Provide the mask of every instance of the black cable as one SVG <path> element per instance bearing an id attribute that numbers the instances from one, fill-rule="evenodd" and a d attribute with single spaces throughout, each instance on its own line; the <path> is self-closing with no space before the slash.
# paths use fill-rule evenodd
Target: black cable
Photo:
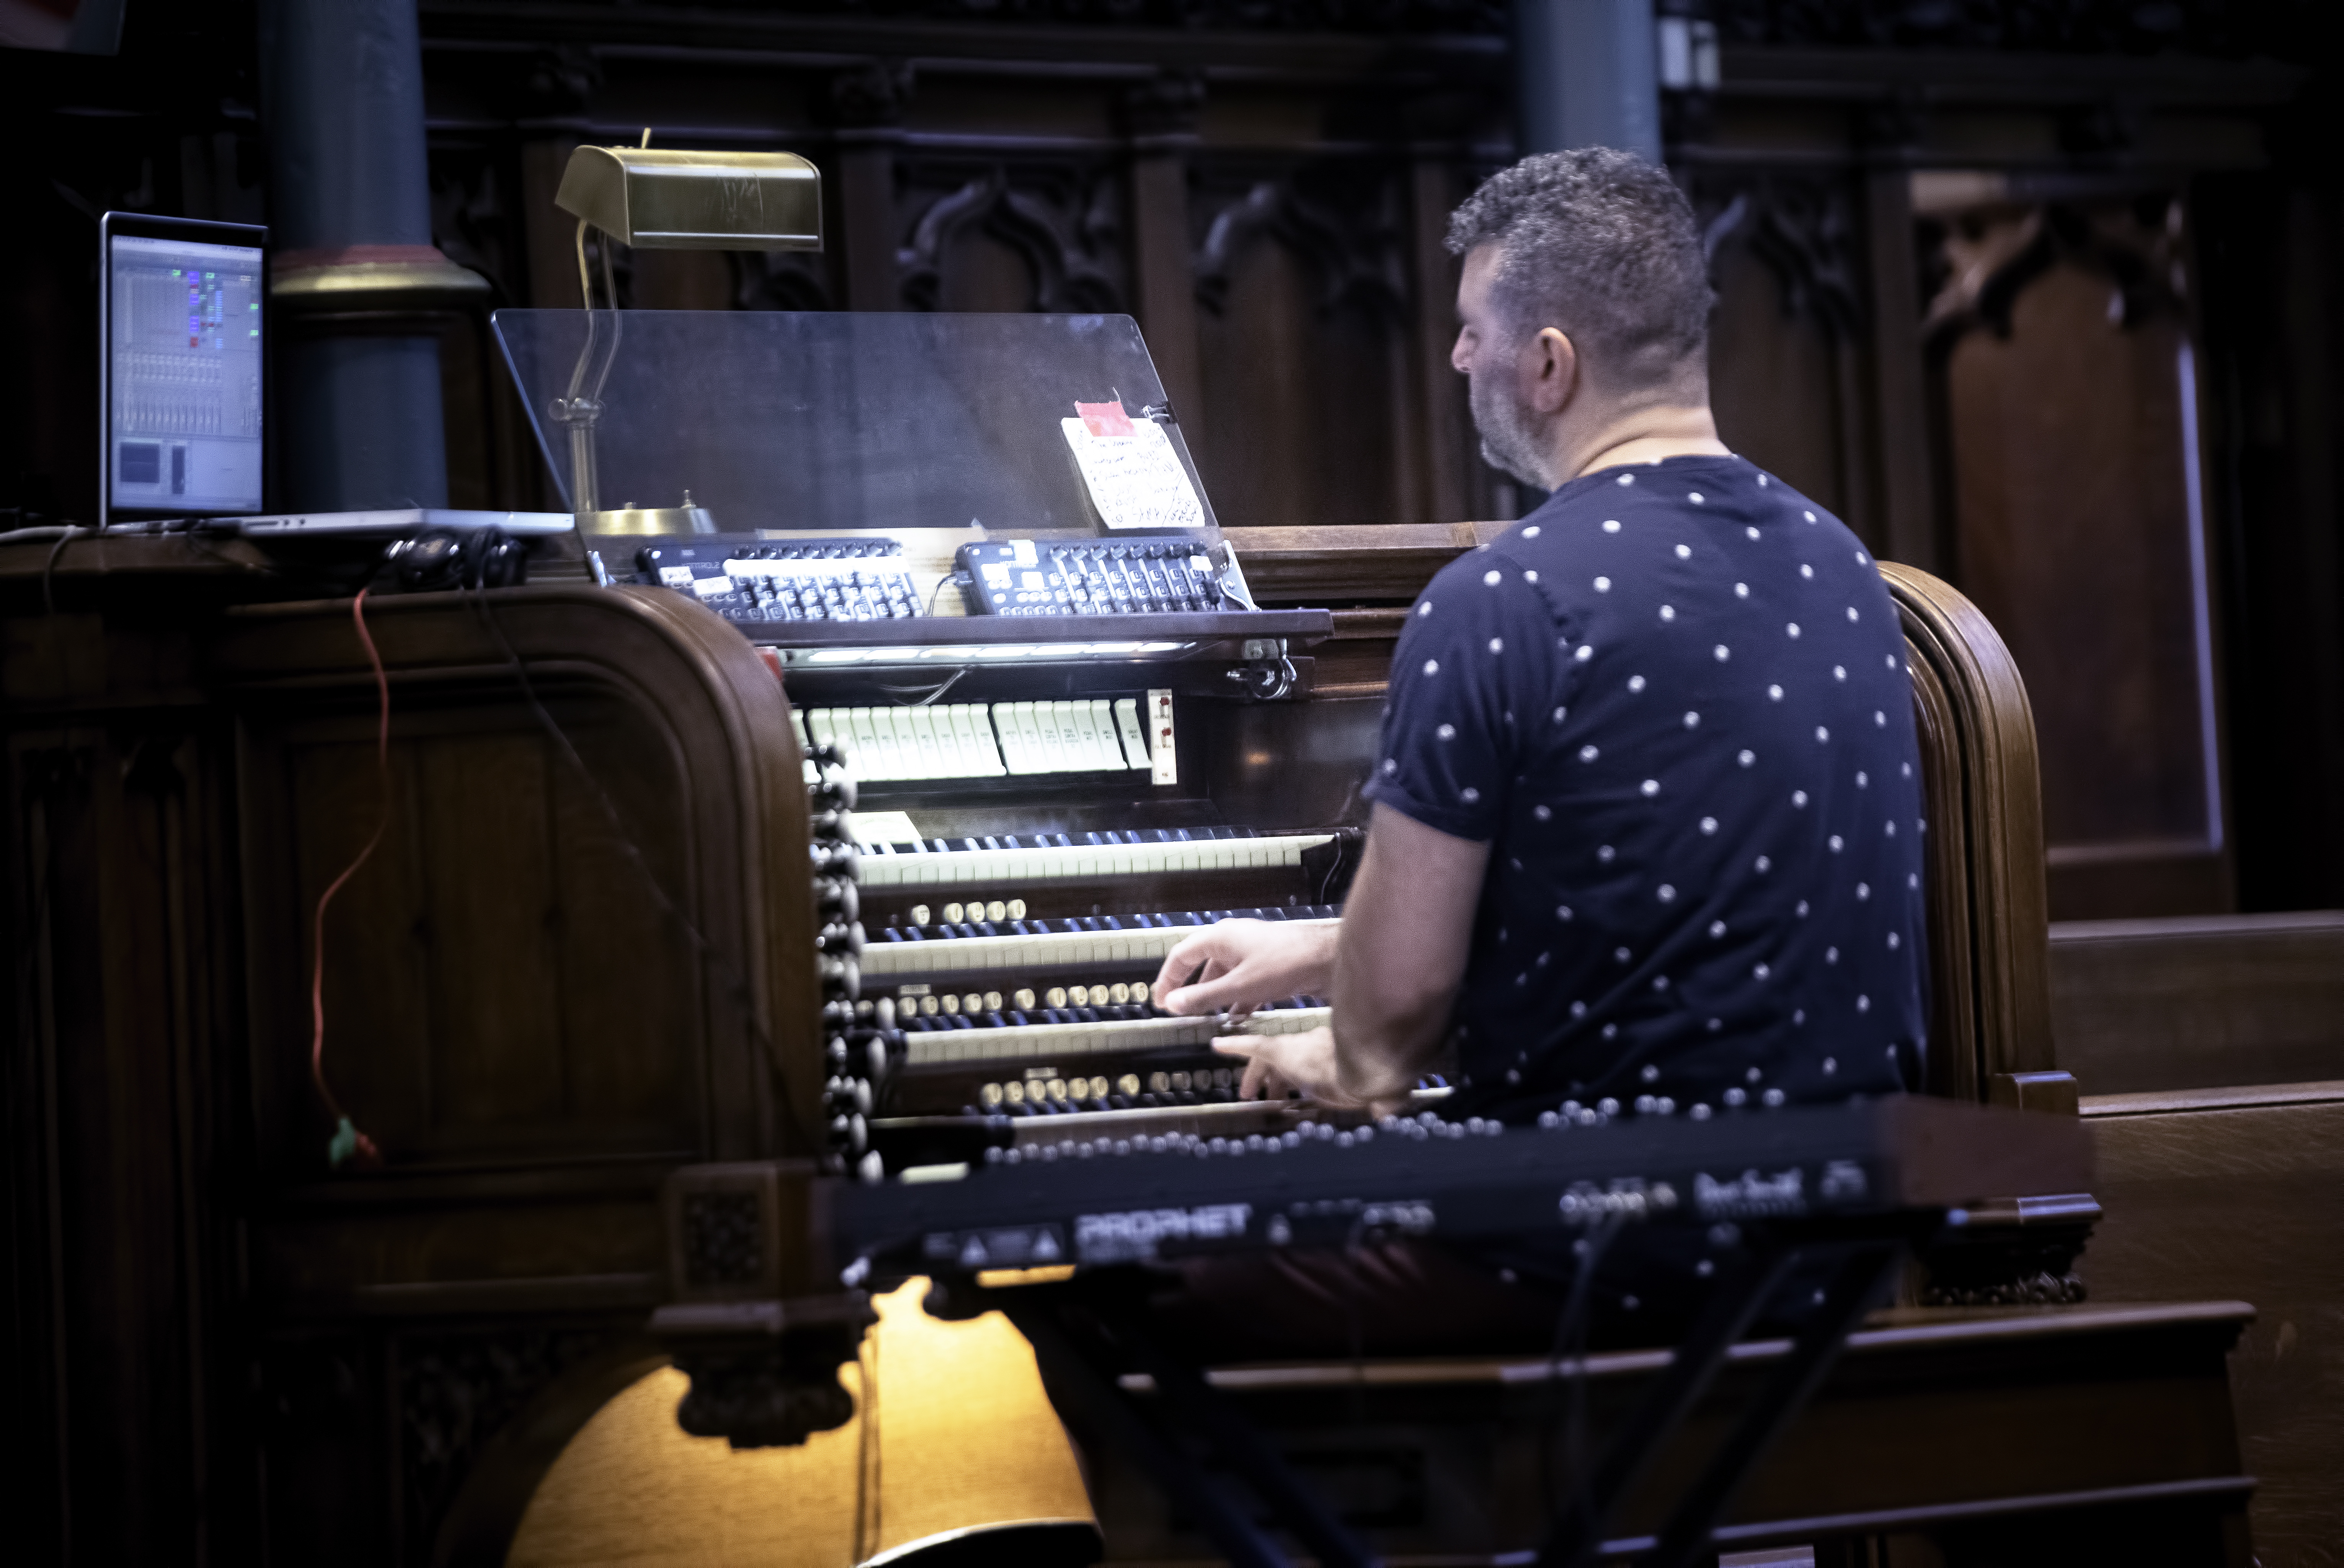
<path id="1" fill-rule="evenodd" d="M 909 695 L 914 693 L 922 693 L 907 705 L 915 706 L 931 705 L 969 673 L 973 667 L 964 665 L 939 684 L 930 687 L 909 687 L 881 684 L 878 689 L 893 695 Z"/>
<path id="2" fill-rule="evenodd" d="M 1553 1452 L 1553 1428 L 1559 1419 L 1562 1424 L 1563 1450 L 1571 1462 L 1567 1487 L 1557 1488 L 1551 1519 L 1560 1520 L 1565 1502 L 1582 1505 L 1593 1466 L 1586 1451 L 1587 1391 L 1591 1307 L 1595 1271 L 1626 1220 L 1622 1213 L 1605 1216 L 1582 1240 L 1584 1249 L 1558 1321 L 1551 1366 L 1558 1383 L 1565 1363 L 1575 1356 L 1579 1365 L 1560 1410 L 1549 1414 L 1548 1449 Z"/>
<path id="3" fill-rule="evenodd" d="M 955 572 L 944 575 L 932 592 L 926 606 L 926 613 L 932 617 L 936 614 L 935 606 L 938 598 L 945 587 L 959 584 L 965 581 L 964 574 Z"/>
<path id="4" fill-rule="evenodd" d="M 54 577 L 61 556 L 67 545 L 85 533 L 96 531 L 67 524 L 56 539 L 46 558 L 42 577 L 42 587 L 45 612 L 53 616 L 56 612 L 54 599 Z"/>
<path id="5" fill-rule="evenodd" d="M 484 590 L 472 588 L 468 595 L 480 619 L 504 652 L 526 702 L 567 763 L 587 784 L 628 859 L 639 870 L 659 909 L 675 924 L 697 953 L 712 966 L 721 986 L 735 1004 L 758 1047 L 772 1063 L 778 1081 L 785 1121 L 800 1132 L 808 1152 L 820 1153 L 823 1144 L 819 1128 L 803 1123 L 790 1086 L 789 1074 L 772 1033 L 766 1028 L 744 976 L 671 897 L 626 826 L 614 801 L 539 696 L 520 653 L 506 634 Z"/>

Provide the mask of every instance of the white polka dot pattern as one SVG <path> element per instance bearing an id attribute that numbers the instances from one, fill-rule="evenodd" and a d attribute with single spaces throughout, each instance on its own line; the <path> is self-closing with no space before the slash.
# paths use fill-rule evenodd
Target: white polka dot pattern
<path id="1" fill-rule="evenodd" d="M 1740 459 L 1700 457 L 1597 474 L 1565 486 L 1528 521 L 1439 574 L 1404 628 L 1370 797 L 1451 835 L 1492 845 L 1481 929 L 1458 1006 L 1464 1082 L 1501 1097 L 1596 1099 L 1626 1073 L 1684 1107 L 1843 1097 L 1897 1088 L 1925 1050 L 1918 976 L 1921 811 L 1901 634 L 1872 558 L 1836 521 Z M 1504 933 L 1544 932 L 1545 952 L 1503 963 Z"/>

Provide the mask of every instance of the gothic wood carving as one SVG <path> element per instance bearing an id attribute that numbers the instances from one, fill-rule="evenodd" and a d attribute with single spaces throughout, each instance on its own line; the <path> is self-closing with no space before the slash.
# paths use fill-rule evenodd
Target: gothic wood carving
<path id="1" fill-rule="evenodd" d="M 1258 238 L 1269 238 L 1295 251 L 1311 265 L 1320 283 L 1318 307 L 1329 313 L 1353 305 L 1391 320 L 1404 318 L 1411 295 L 1406 265 L 1407 230 L 1397 178 L 1383 166 L 1347 159 L 1255 179 L 1209 210 L 1195 266 L 1197 296 L 1201 305 L 1217 314 L 1225 310 L 1234 271 L 1246 248 Z"/>
<path id="2" fill-rule="evenodd" d="M 911 240 L 896 253 L 901 296 L 913 309 L 938 309 L 945 293 L 949 253 L 955 238 L 973 228 L 1008 247 L 1026 263 L 1033 278 L 1026 309 L 1041 311 L 1114 312 L 1124 309 L 1118 251 L 1122 227 L 1117 184 L 1104 168 L 991 164 L 959 175 L 956 186 L 928 200 L 911 227 Z M 951 167 L 914 166 L 904 168 L 905 182 L 918 189 L 955 177 Z"/>
<path id="3" fill-rule="evenodd" d="M 1713 261 L 1727 245 L 1743 245 L 1765 264 L 1780 285 L 1784 312 L 1792 319 L 1814 322 L 1840 341 L 1865 336 L 1868 309 L 1861 278 L 1863 257 L 1858 224 L 1846 182 L 1834 176 L 1808 177 L 1771 173 L 1743 179 L 1707 177 L 1701 193 L 1704 250 Z"/>

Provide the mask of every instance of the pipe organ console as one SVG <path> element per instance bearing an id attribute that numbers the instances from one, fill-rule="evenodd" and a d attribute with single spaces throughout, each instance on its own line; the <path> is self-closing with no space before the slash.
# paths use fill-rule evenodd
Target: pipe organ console
<path id="1" fill-rule="evenodd" d="M 14 763 L 5 784 L 26 889 L 9 919 L 27 974 L 19 1075 L 52 1108 L 18 1118 L 12 1209 L 39 1236 L 22 1365 L 59 1369 L 23 1401 L 47 1452 L 75 1423 L 140 1455 L 174 1420 L 209 1452 L 230 1556 L 321 1556 L 360 1512 L 399 1561 L 498 1562 L 551 1453 L 613 1391 L 666 1358 L 691 1379 L 678 1423 L 746 1446 L 796 1443 L 854 1415 L 841 1374 L 874 1317 L 863 1285 L 925 1266 L 943 1310 L 985 1299 L 967 1243 L 1002 1230 L 1081 1254 L 1086 1174 L 1134 1236 L 1177 1209 L 1196 1239 L 1278 1246 L 1352 1213 L 1434 1234 L 1486 1205 L 1480 1157 L 1542 1220 L 1614 1216 L 1874 1226 L 1851 1246 L 1904 1245 L 1976 1185 L 2081 1183 L 2072 1126 L 2014 1108 L 2002 1164 L 1962 1154 L 1968 1118 L 1745 1119 L 1720 1138 L 1749 1169 L 1710 1168 L 1711 1125 L 1491 1129 L 1423 1115 L 1380 1128 L 1236 1098 L 1216 1032 L 1314 1027 L 1326 999 L 1296 996 L 1240 1021 L 1169 1017 L 1151 987 L 1170 947 L 1215 920 L 1338 921 L 1357 865 L 1389 652 L 1418 587 L 1494 526 L 1221 531 L 1197 494 L 1202 527 L 1103 538 L 1069 463 L 1065 402 L 1120 389 L 1135 422 L 1170 417 L 1134 329 L 1118 319 L 631 311 L 598 432 L 610 493 L 702 495 L 732 535 L 582 541 L 524 588 L 369 596 L 359 639 L 345 577 L 237 541 L 106 538 L 0 551 Z M 1949 589 L 1887 567 L 1912 645 L 1933 825 L 1934 1087 L 1950 1098 L 2056 1101 L 2047 1032 L 2025 1027 L 2043 942 L 2030 730 L 2006 652 Z M 2127 1429 L 2214 1432 L 2188 1465 L 2084 1465 L 2070 1443 L 2038 1444 L 2042 1475 L 1975 1477 L 2007 1445 L 1988 1400 L 1925 1500 L 1948 1520 L 2157 1487 L 2219 1524 L 2244 1505 L 2220 1359 L 2246 1309 L 2165 1317 L 2155 1345 L 2123 1314 L 2071 1329 L 2164 1404 Z M 567 392 L 585 329 L 575 312 L 500 312 L 497 329 L 535 419 Z M 71 1516 L 96 1541 L 120 1521 L 194 1517 L 198 1482 L 126 1481 L 121 1507 L 76 1461 Z M 1984 1191 L 1968 1229 L 2038 1237 L 2047 1276 L 2066 1269 L 2091 1209 Z M 386 1156 L 363 1173 L 328 1164 L 325 1077 Z M 322 917 L 319 896 L 381 820 L 383 849 Z M 2028 1427 L 2097 1409 L 2098 1370 Z M 1882 1461 L 1865 1486 L 1904 1497 L 1913 1469 Z M 767 402 L 738 395 L 780 373 L 806 381 Z M 126 1561 L 174 1555 L 121 1536 Z M 1780 1518 L 1828 1512 L 1799 1492 Z"/>
<path id="2" fill-rule="evenodd" d="M 1238 1072 L 1209 1046 L 1217 1032 L 1308 1029 L 1326 1019 L 1323 998 L 1296 996 L 1242 1022 L 1168 1016 L 1150 993 L 1165 956 L 1187 935 L 1222 919 L 1335 921 L 1362 841 L 1358 809 L 1348 798 L 1225 799 L 1223 785 L 1247 764 L 1230 754 L 1233 707 L 1308 711 L 1296 659 L 1313 617 L 1187 612 L 1176 634 L 1102 639 L 1096 627 L 1020 619 L 1014 663 L 954 665 L 955 646 L 916 641 L 924 622 L 895 626 L 900 646 L 828 646 L 822 625 L 757 626 L 791 694 L 812 813 L 829 1121 L 836 1165 L 874 1177 L 962 1151 L 1014 1145 L 1055 1118 L 1174 1118 L 1207 1107 L 1239 1120 L 1260 1114 L 1234 1106 Z M 1354 724 L 1335 738 L 1354 749 L 1332 764 L 1363 770 L 1365 732 Z M 1281 665 L 1276 699 L 1261 699 L 1263 664 Z M 1288 634 L 1248 636 L 1257 620 L 1288 624 Z"/>

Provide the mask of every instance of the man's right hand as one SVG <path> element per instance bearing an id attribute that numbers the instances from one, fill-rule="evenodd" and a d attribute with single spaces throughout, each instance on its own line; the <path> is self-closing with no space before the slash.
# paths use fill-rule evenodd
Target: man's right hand
<path id="1" fill-rule="evenodd" d="M 1157 1005 L 1177 1016 L 1195 1016 L 1219 1012 L 1246 1013 L 1267 1004 L 1303 994 L 1325 997 L 1330 990 L 1339 922 L 1267 922 L 1251 919 L 1225 919 L 1182 942 L 1167 956 L 1151 992 Z"/>

